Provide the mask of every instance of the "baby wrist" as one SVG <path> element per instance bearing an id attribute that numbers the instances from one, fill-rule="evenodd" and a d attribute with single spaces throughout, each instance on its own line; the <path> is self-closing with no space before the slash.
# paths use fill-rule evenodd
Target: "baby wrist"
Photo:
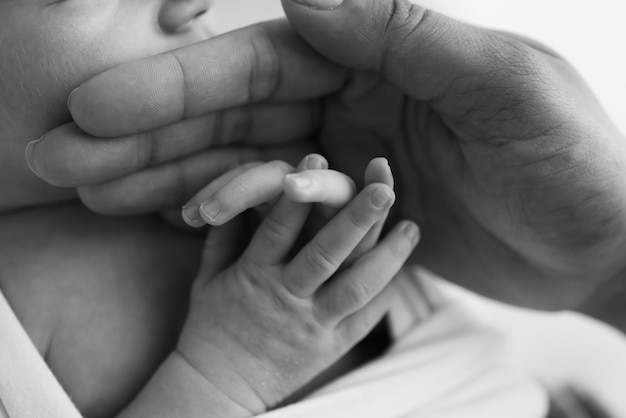
<path id="1" fill-rule="evenodd" d="M 232 364 L 225 356 L 201 338 L 184 332 L 174 353 L 178 357 L 187 364 L 190 369 L 203 379 L 208 390 L 223 398 L 233 404 L 248 411 L 250 416 L 255 416 L 264 412 L 268 409 L 267 405 L 251 386 L 245 378 L 236 372 L 236 365 Z M 252 374 L 255 370 L 248 370 Z"/>

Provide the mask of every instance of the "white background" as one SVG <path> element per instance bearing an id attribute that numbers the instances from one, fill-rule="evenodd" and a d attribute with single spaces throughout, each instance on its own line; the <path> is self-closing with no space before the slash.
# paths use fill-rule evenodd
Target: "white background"
<path id="1" fill-rule="evenodd" d="M 598 0 L 594 2 L 555 0 L 531 0 L 517 1 L 495 0 L 424 0 L 421 4 L 462 20 L 481 25 L 525 34 L 547 44 L 567 58 L 587 80 L 621 131 L 626 133 L 626 107 L 623 102 L 626 95 L 626 28 L 623 2 L 619 0 Z M 509 334 L 514 348 L 523 364 L 535 373 L 550 382 L 573 381 L 593 392 L 606 403 L 617 417 L 626 417 L 626 342 L 622 336 L 607 328 L 574 314 L 542 314 L 504 307 L 469 296 L 463 298 L 476 306 L 476 310 Z M 224 30 L 283 15 L 278 0 L 218 0 L 215 17 L 218 28 Z"/>
<path id="2" fill-rule="evenodd" d="M 626 108 L 624 101 L 626 85 L 626 4 L 621 0 L 597 0 L 593 2 L 578 0 L 525 0 L 521 1 L 499 0 L 423 0 L 420 4 L 459 19 L 488 27 L 502 29 L 527 35 L 547 44 L 564 56 L 583 74 L 622 131 L 626 133 Z M 216 25 L 222 31 L 258 21 L 283 16 L 279 0 L 217 0 L 216 11 Z"/>

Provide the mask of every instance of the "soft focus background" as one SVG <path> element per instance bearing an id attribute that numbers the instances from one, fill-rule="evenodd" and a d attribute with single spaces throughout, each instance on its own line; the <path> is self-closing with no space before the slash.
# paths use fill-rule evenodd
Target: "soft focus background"
<path id="1" fill-rule="evenodd" d="M 544 1 L 536 0 L 514 1 L 488 0 L 426 0 L 418 3 L 459 19 L 480 25 L 524 34 L 547 44 L 567 58 L 583 75 L 604 105 L 618 127 L 626 134 L 626 108 L 623 104 L 626 96 L 626 61 L 624 13 L 626 6 L 621 0 L 599 0 L 595 2 L 556 0 Z M 617 417 L 626 417 L 626 339 L 615 331 L 582 316 L 567 312 L 556 314 L 540 313 L 509 307 L 482 299 L 459 289 L 449 290 L 465 303 L 471 304 L 478 313 L 509 335 L 512 349 L 523 365 L 549 384 L 570 382 L 592 393 Z M 215 25 L 224 31 L 257 21 L 280 17 L 282 12 L 279 0 L 217 0 L 216 14 L 219 18 Z"/>

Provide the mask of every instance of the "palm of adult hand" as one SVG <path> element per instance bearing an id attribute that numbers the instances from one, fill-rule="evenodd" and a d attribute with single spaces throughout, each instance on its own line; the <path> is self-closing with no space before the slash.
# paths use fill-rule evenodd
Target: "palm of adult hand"
<path id="1" fill-rule="evenodd" d="M 550 91 L 541 91 L 545 79 L 518 89 L 514 95 L 494 95 L 488 88 L 484 94 L 465 90 L 471 82 L 458 81 L 457 108 L 415 99 L 375 76 L 357 73 L 340 93 L 326 100 L 320 141 L 331 162 L 343 170 L 357 170 L 376 154 L 388 155 L 397 178 L 399 216 L 415 218 L 423 232 L 423 238 L 415 254 L 415 259 L 439 274 L 477 291 L 509 302 L 531 307 L 555 309 L 576 307 L 602 281 L 612 276 L 623 264 L 614 250 L 625 245 L 623 235 L 614 231 L 626 231 L 621 203 L 624 196 L 619 179 L 621 159 L 625 152 L 609 122 L 602 117 L 586 117 L 598 105 L 581 80 L 557 58 L 550 58 L 575 81 L 570 86 L 553 77 Z M 572 101 L 571 96 L 585 94 L 584 100 Z"/>

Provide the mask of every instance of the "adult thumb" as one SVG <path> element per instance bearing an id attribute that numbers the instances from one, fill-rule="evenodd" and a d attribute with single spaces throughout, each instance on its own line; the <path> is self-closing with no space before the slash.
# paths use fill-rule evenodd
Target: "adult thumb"
<path id="1" fill-rule="evenodd" d="M 293 27 L 310 44 L 322 54 L 334 61 L 352 69 L 375 72 L 408 94 L 419 100 L 439 99 L 450 93 L 449 86 L 459 80 L 475 74 L 482 78 L 493 64 L 493 55 L 497 55 L 495 62 L 502 63 L 500 49 L 504 43 L 498 34 L 459 22 L 406 0 L 282 0 L 285 12 Z"/>

